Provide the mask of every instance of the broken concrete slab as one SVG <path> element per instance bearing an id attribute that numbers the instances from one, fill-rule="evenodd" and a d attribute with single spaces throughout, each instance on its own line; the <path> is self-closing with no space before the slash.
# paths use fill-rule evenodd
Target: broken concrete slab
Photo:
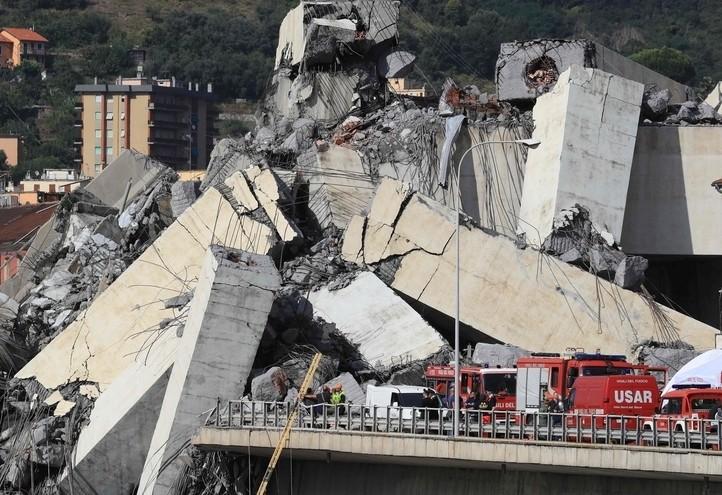
<path id="1" fill-rule="evenodd" d="M 158 422 L 154 431 L 139 484 L 139 493 L 165 494 L 169 492 L 181 469 L 183 445 L 202 424 L 208 411 L 214 408 L 218 397 L 241 397 L 253 364 L 275 295 L 282 282 L 271 258 L 219 246 L 210 246 L 201 271 L 163 401 Z"/>
<path id="2" fill-rule="evenodd" d="M 366 214 L 375 187 L 371 179 L 366 173 L 358 153 L 345 147 L 329 144 L 326 151 L 312 149 L 298 157 L 297 171 L 301 180 L 309 184 L 309 206 L 320 226 L 325 228 L 333 224 L 343 229 L 354 215 Z"/>
<path id="3" fill-rule="evenodd" d="M 358 16 L 365 25 L 366 31 L 366 38 L 372 40 L 377 44 L 383 44 L 383 43 L 396 40 L 398 36 L 398 22 L 400 2 L 395 0 L 377 0 L 373 2 L 369 2 L 361 0 L 356 0 L 353 4 L 358 10 Z"/>
<path id="4" fill-rule="evenodd" d="M 298 64 L 303 60 L 305 44 L 304 17 L 305 9 L 304 3 L 299 3 L 299 5 L 288 12 L 281 23 L 279 30 L 279 38 L 275 61 L 275 68 L 277 69 L 282 65 L 286 65 L 290 66 Z"/>
<path id="5" fill-rule="evenodd" d="M 234 205 L 239 213 L 246 213 L 254 211 L 259 207 L 259 204 L 249 185 L 243 172 L 237 171 L 233 173 L 224 181 L 224 185 L 229 188 L 232 196 L 238 204 Z"/>
<path id="6" fill-rule="evenodd" d="M 369 272 L 362 272 L 347 287 L 334 291 L 324 288 L 309 294 L 308 298 L 313 307 L 314 314 L 330 322 L 334 322 L 341 333 L 352 343 L 357 346 L 360 353 L 367 362 L 375 366 L 387 367 L 413 361 L 423 360 L 444 349 L 447 345 L 441 335 L 424 321 L 409 305 L 396 295 L 375 275 Z"/>
<path id="7" fill-rule="evenodd" d="M 0 292 L 0 321 L 6 320 L 10 320 L 14 319 L 17 315 L 19 307 L 18 303 L 13 299 L 6 295 Z"/>
<path id="8" fill-rule="evenodd" d="M 251 396 L 255 401 L 282 402 L 287 393 L 287 385 L 286 387 L 287 378 L 284 371 L 278 365 L 270 368 L 265 372 L 253 378 L 251 384 Z"/>
<path id="9" fill-rule="evenodd" d="M 439 254 L 443 253 L 455 231 L 456 215 L 447 207 L 422 195 L 415 194 L 404 209 L 404 214 L 400 215 L 395 225 L 394 233 L 401 238 L 412 239 L 414 244 L 427 252 L 434 254 Z M 423 226 L 424 232 L 420 232 L 419 226 Z"/>
<path id="10" fill-rule="evenodd" d="M 283 211 L 278 205 L 282 195 L 280 185 L 275 175 L 269 168 L 262 171 L 256 167 L 252 167 L 246 171 L 254 186 L 255 194 L 282 241 L 287 243 L 299 241 L 304 238 L 300 230 L 295 224 Z"/>
<path id="11" fill-rule="evenodd" d="M 645 273 L 649 265 L 648 259 L 640 256 L 626 256 L 619 264 L 616 269 L 614 279 L 614 283 L 625 289 L 637 290 L 645 279 Z"/>
<path id="12" fill-rule="evenodd" d="M 718 82 L 712 90 L 707 96 L 704 101 L 705 103 L 709 105 L 717 111 L 720 111 L 722 100 L 722 82 Z"/>
<path id="13" fill-rule="evenodd" d="M 642 116 L 646 118 L 654 119 L 666 117 L 671 98 L 671 92 L 667 89 L 657 90 L 654 89 L 645 91 L 643 99 Z"/>
<path id="14" fill-rule="evenodd" d="M 311 1 L 301 2 L 297 7 L 289 11 L 281 23 L 275 61 L 275 69 L 296 66 L 305 60 L 309 51 L 316 53 L 319 45 L 335 44 L 335 40 L 352 42 L 356 39 L 362 39 L 376 45 L 386 45 L 394 43 L 398 35 L 397 23 L 399 12 L 399 3 L 392 0 L 378 0 L 371 2 L 357 0 L 341 2 Z M 329 46 L 323 53 L 332 51 Z M 319 31 L 318 27 L 327 28 Z"/>
<path id="15" fill-rule="evenodd" d="M 136 488 L 141 475 L 151 441 L 159 416 L 171 370 L 180 341 L 175 330 L 183 325 L 179 322 L 162 333 L 152 347 L 142 353 L 97 397 L 87 425 L 80 433 L 72 457 L 72 466 L 67 466 L 60 482 L 68 493 L 71 482 L 76 490 L 92 493 L 100 489 L 108 495 L 124 495 Z"/>
<path id="16" fill-rule="evenodd" d="M 179 217 L 195 200 L 197 198 L 196 189 L 196 181 L 178 181 L 171 187 L 171 209 L 175 218 Z"/>
<path id="17" fill-rule="evenodd" d="M 385 55 L 384 57 L 380 58 L 377 64 L 379 75 L 387 79 L 392 78 L 401 78 L 405 77 L 411 73 L 414 67 L 416 56 L 409 52 L 401 50 L 394 50 Z"/>
<path id="18" fill-rule="evenodd" d="M 378 223 L 370 219 L 367 219 L 364 235 L 363 261 L 367 264 L 373 264 L 378 262 L 385 258 L 388 246 L 394 233 L 394 228 L 388 225 L 382 223 Z"/>
<path id="19" fill-rule="evenodd" d="M 347 43 L 353 43 L 356 35 L 356 23 L 349 19 L 325 19 L 314 18 L 307 26 L 306 30 L 305 43 L 303 62 L 306 66 L 312 66 L 328 64 L 335 62 L 338 52 L 339 44 Z"/>
<path id="20" fill-rule="evenodd" d="M 531 355 L 530 351 L 512 345 L 481 343 L 477 343 L 474 348 L 472 358 L 472 362 L 479 365 L 487 365 L 492 368 L 498 366 L 505 368 L 511 368 L 515 366 L 519 358 Z"/>
<path id="21" fill-rule="evenodd" d="M 530 101 L 552 89 L 558 77 L 573 65 L 600 70 L 657 89 L 670 89 L 673 103 L 679 103 L 693 99 L 694 93 L 690 88 L 637 63 L 593 41 L 583 39 L 573 40 L 540 39 L 529 41 L 518 41 L 501 44 L 499 56 L 497 60 L 495 78 L 499 100 L 506 101 Z"/>
<path id="22" fill-rule="evenodd" d="M 538 99 L 534 111 L 535 125 L 534 138 L 540 141 L 540 145 L 528 153 L 519 218 L 518 231 L 525 234 L 528 242 L 539 247 L 552 231 L 555 218 L 561 210 L 580 204 L 587 208 L 598 231 L 608 231 L 617 239 L 621 238 L 628 187 L 634 153 L 643 88 L 641 84 L 594 69 L 585 69 L 577 65 L 573 65 L 561 75 L 553 90 Z"/>
<path id="23" fill-rule="evenodd" d="M 660 313 L 673 328 L 680 339 L 702 349 L 714 347 L 714 329 L 679 313 L 652 303 L 636 293 L 622 289 L 587 272 L 539 253 L 532 249 L 518 250 L 512 239 L 463 226 L 461 230 L 461 322 L 476 330 L 464 337 L 473 340 L 490 339 L 538 351 L 558 352 L 574 345 L 603 349 L 607 352 L 626 353 L 644 339 L 660 339 L 664 332 L 658 326 Z M 456 262 L 455 239 L 448 240 L 448 233 L 454 226 L 453 217 L 449 218 L 450 211 L 427 197 L 416 203 L 417 209 L 404 208 L 397 223 L 409 222 L 405 234 L 409 242 L 419 245 L 434 245 L 445 246 L 441 255 L 434 255 L 425 250 L 417 249 L 402 257 L 398 270 L 392 272 L 390 284 L 392 288 L 428 307 L 447 315 L 454 315 L 454 297 L 456 282 Z M 417 222 L 414 229 L 412 219 L 426 218 L 433 215 L 439 216 L 432 224 L 440 226 L 430 230 L 425 222 Z M 427 205 L 425 214 L 418 210 Z M 447 228 L 439 227 L 446 221 Z"/>
<path id="24" fill-rule="evenodd" d="M 128 204 L 151 185 L 155 183 L 161 175 L 172 174 L 172 170 L 161 163 L 147 156 L 129 149 L 124 151 L 107 167 L 96 177 L 86 185 L 85 189 L 102 201 L 105 205 L 120 209 L 126 199 L 126 190 L 128 191 L 127 200 Z"/>
<path id="25" fill-rule="evenodd" d="M 210 188 L 221 184 L 235 172 L 244 170 L 260 163 L 260 158 L 251 152 L 243 141 L 226 138 L 218 142 L 211 154 L 207 171 L 199 190 L 203 192 Z"/>
<path id="26" fill-rule="evenodd" d="M 88 310 L 72 323 L 17 374 L 18 379 L 35 377 L 47 389 L 54 389 L 67 382 L 82 380 L 98 383 L 102 389 L 107 388 L 126 367 L 131 364 L 144 341 L 140 336 L 158 330 L 161 321 L 177 316 L 174 310 L 163 307 L 165 300 L 193 289 L 195 285 L 205 251 L 210 244 L 224 244 L 234 248 L 266 254 L 273 246 L 273 235 L 268 227 L 246 216 L 240 216 L 216 189 L 209 189 L 166 230 L 111 286 L 98 296 Z M 108 313 L 117 316 L 108 319 Z M 83 346 L 77 346 L 76 342 L 83 342 Z"/>
<path id="27" fill-rule="evenodd" d="M 318 72 L 311 75 L 313 87 L 311 95 L 307 100 L 298 103 L 299 107 L 298 114 L 319 121 L 336 121 L 347 115 L 354 105 L 354 98 L 361 78 L 358 74 L 341 72 L 333 73 Z"/>
<path id="28" fill-rule="evenodd" d="M 374 201 L 368 215 L 369 220 L 386 225 L 390 226 L 394 225 L 399 214 L 402 206 L 409 197 L 411 192 L 409 185 L 401 182 L 383 177 L 376 190 L 374 197 L 378 197 L 379 201 Z"/>
<path id="29" fill-rule="evenodd" d="M 693 359 L 699 356 L 702 352 L 697 350 L 686 348 L 674 348 L 660 347 L 645 345 L 638 348 L 638 359 L 645 363 L 646 365 L 654 367 L 662 367 L 668 369 L 668 378 L 672 378 L 682 367 Z"/>
<path id="30" fill-rule="evenodd" d="M 360 264 L 363 260 L 364 233 L 366 222 L 366 217 L 358 215 L 354 215 L 350 221 L 345 232 L 342 248 L 342 254 L 343 258 L 353 263 Z"/>

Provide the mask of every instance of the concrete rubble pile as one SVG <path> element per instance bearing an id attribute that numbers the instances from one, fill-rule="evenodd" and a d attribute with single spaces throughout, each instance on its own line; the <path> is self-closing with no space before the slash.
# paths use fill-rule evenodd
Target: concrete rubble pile
<path id="1" fill-rule="evenodd" d="M 683 126 L 694 125 L 709 125 L 722 124 L 722 117 L 716 108 L 705 101 L 687 101 L 677 104 L 671 104 L 671 92 L 667 89 L 656 90 L 654 87 L 645 90 L 642 108 L 643 124 L 651 124 L 658 123 L 666 125 L 679 125 Z"/>
<path id="2" fill-rule="evenodd" d="M 598 232 L 590 219 L 588 210 L 579 205 L 570 208 L 562 210 L 559 217 L 555 221 L 554 231 L 546 238 L 542 247 L 543 252 L 556 256 L 562 261 L 581 267 L 600 277 L 613 282 L 625 289 L 639 290 L 645 278 L 645 272 L 648 266 L 648 260 L 640 256 L 626 256 L 608 232 Z"/>
<path id="3" fill-rule="evenodd" d="M 673 104 L 689 110 L 687 88 L 674 84 L 669 98 L 648 85 L 668 83 L 662 76 L 620 63 L 612 74 L 609 50 L 589 42 L 539 41 L 502 47 L 497 74 L 499 98 L 447 81 L 440 99 L 404 98 L 386 91 L 386 79 L 409 74 L 415 57 L 397 48 L 398 2 L 302 2 L 283 20 L 273 79 L 253 134 L 218 142 L 203 182 L 181 182 L 174 171 L 135 152 L 126 152 L 84 189 L 65 197 L 51 223 L 41 230 L 17 277 L 0 289 L 3 334 L 21 357 L 4 372 L 15 377 L 6 385 L 0 449 L 0 483 L 9 490 L 47 489 L 47 493 L 166 494 L 183 482 L 187 493 L 246 493 L 246 479 L 261 477 L 264 463 L 239 457 L 201 454 L 187 444 L 211 412 L 222 422 L 253 400 L 294 402 L 314 352 L 324 354 L 311 389 L 341 383 L 352 403 L 364 403 L 368 384 L 423 384 L 426 365 L 450 362 L 454 328 L 457 242 L 459 247 L 461 345 L 468 350 L 464 363 L 511 368 L 519 357 L 534 351 L 559 352 L 571 346 L 637 355 L 649 363 L 683 361 L 713 344 L 714 328 L 656 303 L 645 286 L 646 257 L 625 255 L 622 230 L 639 121 L 651 110 L 664 123 Z M 527 151 L 518 141 L 537 146 Z M 462 211 L 458 228 L 455 207 Z"/>
<path id="4" fill-rule="evenodd" d="M 36 352 L 46 345 L 124 271 L 173 219 L 168 205 L 171 185 L 175 178 L 175 172 L 157 162 L 145 163 L 148 159 L 129 151 L 117 159 L 112 171 L 126 166 L 126 161 L 140 161 L 142 174 L 152 175 L 152 184 L 148 187 L 130 189 L 128 182 L 144 180 L 141 173 L 134 175 L 125 167 L 126 180 L 114 186 L 115 190 L 104 190 L 107 184 L 116 183 L 116 178 L 109 179 L 110 168 L 86 187 L 64 197 L 54 216 L 30 248 L 30 254 L 23 261 L 19 276 L 5 284 L 0 290 L 18 303 L 17 317 L 12 326 L 4 325 L 3 330 L 23 339 L 22 344 L 32 352 Z M 114 192 L 119 191 L 127 206 L 123 211 Z"/>

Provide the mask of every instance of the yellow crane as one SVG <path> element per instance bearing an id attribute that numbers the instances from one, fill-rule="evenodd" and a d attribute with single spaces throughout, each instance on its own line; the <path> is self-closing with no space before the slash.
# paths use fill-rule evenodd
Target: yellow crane
<path id="1" fill-rule="evenodd" d="M 300 405 L 305 395 L 306 391 L 311 385 L 313 378 L 321 360 L 322 354 L 317 352 L 313 357 L 299 391 L 297 402 L 294 406 L 292 413 L 288 418 L 285 426 L 269 462 L 269 464 L 257 491 L 257 495 L 265 495 L 271 478 L 283 450 L 289 438 L 291 429 L 297 419 L 299 413 Z"/>

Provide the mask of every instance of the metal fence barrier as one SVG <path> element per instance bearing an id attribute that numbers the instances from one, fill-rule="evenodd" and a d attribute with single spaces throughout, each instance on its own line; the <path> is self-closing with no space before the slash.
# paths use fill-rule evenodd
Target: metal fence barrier
<path id="1" fill-rule="evenodd" d="M 502 410 L 484 411 L 462 410 L 458 434 L 463 437 L 508 439 L 522 441 L 543 441 L 573 443 L 616 444 L 696 450 L 719 450 L 722 443 L 722 422 L 708 419 L 628 416 L 570 413 L 536 413 Z M 452 410 L 446 409 L 432 409 L 415 407 L 317 404 L 310 406 L 301 405 L 295 429 L 322 430 L 444 436 L 453 436 Z M 257 402 L 234 400 L 223 403 L 219 400 L 216 409 L 207 417 L 206 426 L 221 428 L 284 428 L 292 410 L 291 404 L 279 402 Z"/>

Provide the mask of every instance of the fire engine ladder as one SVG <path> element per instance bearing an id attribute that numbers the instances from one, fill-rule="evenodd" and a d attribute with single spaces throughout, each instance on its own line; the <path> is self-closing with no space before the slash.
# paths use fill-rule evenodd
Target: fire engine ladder
<path id="1" fill-rule="evenodd" d="M 313 357 L 300 389 L 297 401 L 290 416 L 288 418 L 285 426 L 273 453 L 260 485 L 257 491 L 257 495 L 265 495 L 266 493 L 268 484 L 282 452 L 290 436 L 291 429 L 297 419 L 299 412 L 300 405 L 305 395 L 306 390 L 311 386 L 312 381 L 321 359 L 322 353 L 316 353 Z"/>

